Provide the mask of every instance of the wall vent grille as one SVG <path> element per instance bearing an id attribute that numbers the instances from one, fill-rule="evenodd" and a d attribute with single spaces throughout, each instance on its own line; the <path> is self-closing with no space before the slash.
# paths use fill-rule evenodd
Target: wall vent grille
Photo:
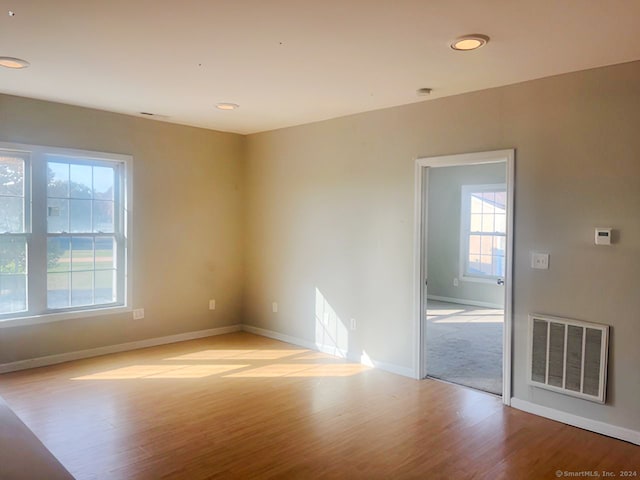
<path id="1" fill-rule="evenodd" d="M 543 315 L 531 314 L 529 318 L 529 384 L 542 388 L 605 404 L 609 326 Z"/>

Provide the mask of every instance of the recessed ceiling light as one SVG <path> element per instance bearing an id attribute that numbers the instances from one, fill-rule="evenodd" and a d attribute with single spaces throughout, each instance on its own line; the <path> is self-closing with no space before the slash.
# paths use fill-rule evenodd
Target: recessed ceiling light
<path id="1" fill-rule="evenodd" d="M 234 110 L 240 107 L 238 106 L 240 105 L 233 103 L 229 103 L 224 102 L 216 104 L 216 108 L 220 109 L 221 110 Z"/>
<path id="2" fill-rule="evenodd" d="M 485 45 L 489 41 L 489 37 L 485 35 L 479 34 L 472 34 L 470 35 L 466 35 L 458 38 L 450 45 L 452 49 L 462 51 L 468 51 L 477 49 Z"/>
<path id="3" fill-rule="evenodd" d="M 16 58 L 10 57 L 0 57 L 0 66 L 13 69 L 20 69 L 28 67 L 30 63 L 24 60 Z"/>

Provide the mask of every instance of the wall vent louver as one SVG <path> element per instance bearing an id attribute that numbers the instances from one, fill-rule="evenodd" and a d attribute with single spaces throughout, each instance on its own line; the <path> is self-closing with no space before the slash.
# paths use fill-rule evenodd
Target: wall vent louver
<path id="1" fill-rule="evenodd" d="M 529 384 L 534 386 L 605 404 L 609 326 L 575 320 L 532 314 L 529 318 Z"/>

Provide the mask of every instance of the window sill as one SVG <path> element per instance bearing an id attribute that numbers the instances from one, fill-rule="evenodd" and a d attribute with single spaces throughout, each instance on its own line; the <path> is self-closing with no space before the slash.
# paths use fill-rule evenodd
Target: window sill
<path id="1" fill-rule="evenodd" d="M 128 306 L 115 306 L 111 307 L 63 312 L 29 316 L 0 319 L 0 329 L 5 328 L 34 325 L 74 319 L 118 314 L 132 312 L 132 308 Z"/>
<path id="2" fill-rule="evenodd" d="M 466 276 L 462 276 L 461 275 L 460 280 L 466 282 L 486 284 L 489 285 L 502 286 L 504 285 L 498 285 L 497 283 L 498 279 L 503 277 L 491 277 L 487 278 L 477 277 Z"/>

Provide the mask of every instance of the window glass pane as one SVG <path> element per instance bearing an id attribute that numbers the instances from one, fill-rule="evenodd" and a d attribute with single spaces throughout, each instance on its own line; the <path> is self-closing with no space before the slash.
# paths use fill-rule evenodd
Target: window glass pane
<path id="1" fill-rule="evenodd" d="M 66 272 L 67 273 L 49 273 L 47 276 L 47 302 L 48 308 L 62 308 L 70 306 L 70 273 Z"/>
<path id="2" fill-rule="evenodd" d="M 470 254 L 469 257 L 468 262 L 468 266 L 467 270 L 469 274 L 479 274 L 481 273 L 480 266 L 480 255 L 478 254 Z"/>
<path id="3" fill-rule="evenodd" d="M 114 200 L 114 187 L 115 169 L 111 167 L 94 166 L 93 171 L 93 183 L 94 197 L 95 199 L 110 200 Z"/>
<path id="4" fill-rule="evenodd" d="M 486 233 L 490 233 L 494 232 L 494 215 L 492 214 L 486 214 L 486 213 L 482 215 L 482 231 Z"/>
<path id="5" fill-rule="evenodd" d="M 495 192 L 483 192 L 485 193 L 481 194 L 483 199 L 483 213 L 491 213 L 494 211 L 495 199 Z"/>
<path id="6" fill-rule="evenodd" d="M 482 214 L 471 214 L 470 225 L 470 231 L 473 232 L 481 232 L 482 230 Z"/>
<path id="7" fill-rule="evenodd" d="M 116 272 L 115 270 L 99 270 L 95 272 L 95 304 L 110 303 L 116 301 L 116 290 L 115 286 Z"/>
<path id="8" fill-rule="evenodd" d="M 503 256 L 505 255 L 506 243 L 506 238 L 502 236 L 494 236 L 493 239 L 493 251 L 495 255 L 499 255 Z"/>
<path id="9" fill-rule="evenodd" d="M 0 196 L 0 234 L 5 232 L 12 233 L 24 233 L 24 199 L 20 197 Z"/>
<path id="10" fill-rule="evenodd" d="M 91 213 L 92 207 L 92 200 L 72 200 L 69 201 L 69 213 L 70 233 L 88 233 L 92 231 L 92 217 Z"/>
<path id="11" fill-rule="evenodd" d="M 85 305 L 89 305 L 93 304 L 93 271 L 89 272 L 72 272 L 71 275 L 72 288 L 71 295 L 71 302 L 72 306 Z"/>
<path id="12" fill-rule="evenodd" d="M 71 270 L 76 271 L 82 270 L 85 271 L 94 269 L 94 261 L 93 238 L 71 237 L 72 255 L 72 266 Z"/>
<path id="13" fill-rule="evenodd" d="M 71 260 L 70 249 L 70 237 L 55 237 L 53 238 L 48 238 L 47 243 L 47 266 L 48 272 L 66 272 L 71 269 L 70 258 Z"/>
<path id="14" fill-rule="evenodd" d="M 63 199 L 56 199 L 48 198 L 47 219 L 47 228 L 49 233 L 56 233 L 69 232 L 69 200 Z"/>
<path id="15" fill-rule="evenodd" d="M 504 214 L 496 214 L 495 217 L 495 232 L 502 233 L 506 233 L 506 215 Z"/>
<path id="16" fill-rule="evenodd" d="M 47 194 L 50 197 L 62 197 L 67 198 L 69 195 L 69 165 L 65 163 L 58 163 L 49 161 L 47 164 L 47 175 L 48 179 Z"/>
<path id="17" fill-rule="evenodd" d="M 115 269 L 114 243 L 115 243 L 113 238 L 95 238 L 95 267 L 97 270 L 102 269 Z"/>
<path id="18" fill-rule="evenodd" d="M 69 185 L 70 193 L 70 197 L 75 198 L 92 198 L 92 171 L 93 167 L 90 165 L 84 165 L 70 164 L 70 180 Z"/>
<path id="19" fill-rule="evenodd" d="M 93 231 L 97 233 L 99 232 L 106 233 L 114 233 L 114 213 L 113 209 L 114 205 L 111 201 L 94 200 L 93 205 L 93 218 L 94 224 Z"/>
<path id="20" fill-rule="evenodd" d="M 493 264 L 492 275 L 494 276 L 503 277 L 504 275 L 504 256 L 494 256 L 493 259 Z"/>
<path id="21" fill-rule="evenodd" d="M 470 197 L 471 206 L 470 204 L 471 210 L 470 208 L 471 213 L 482 213 L 482 206 L 483 202 L 481 196 L 481 194 L 473 193 L 472 193 Z"/>
<path id="22" fill-rule="evenodd" d="M 491 275 L 492 273 L 492 256 L 486 255 L 481 255 L 480 264 L 480 269 L 482 274 L 487 275 Z"/>
<path id="23" fill-rule="evenodd" d="M 23 159 L 14 157 L 10 155 L 0 155 L 0 196 L 15 196 L 22 197 L 24 194 L 24 169 L 25 163 Z"/>
<path id="24" fill-rule="evenodd" d="M 498 191 L 500 192 L 495 192 L 495 199 L 496 207 L 502 210 L 506 210 L 506 191 Z"/>
<path id="25" fill-rule="evenodd" d="M 486 235 L 481 237 L 481 249 L 480 253 L 483 255 L 491 255 L 493 250 L 493 237 L 489 235 Z"/>
<path id="26" fill-rule="evenodd" d="M 0 237 L 0 274 L 21 274 L 26 273 L 26 242 L 25 238 L 4 238 Z"/>
<path id="27" fill-rule="evenodd" d="M 472 254 L 480 254 L 481 252 L 480 246 L 481 244 L 481 238 L 483 238 L 479 235 L 470 235 L 469 240 L 469 253 Z"/>
<path id="28" fill-rule="evenodd" d="M 26 282 L 27 276 L 24 274 L 0 274 L 0 314 L 12 313 L 24 311 L 27 309 L 26 289 Z"/>

